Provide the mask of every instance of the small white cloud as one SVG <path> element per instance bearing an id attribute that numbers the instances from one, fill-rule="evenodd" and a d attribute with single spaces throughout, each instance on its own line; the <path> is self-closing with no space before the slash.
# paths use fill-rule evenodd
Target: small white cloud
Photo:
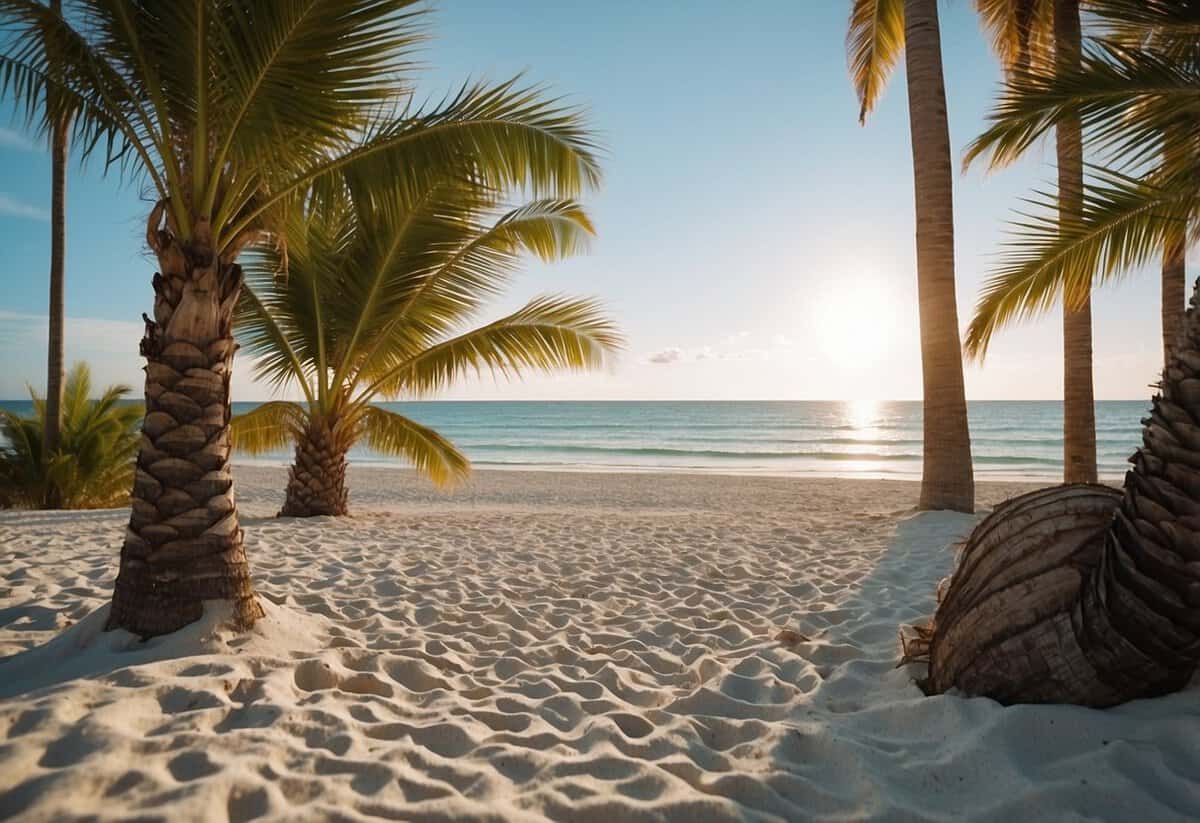
<path id="1" fill-rule="evenodd" d="M 31 219 L 42 221 L 49 221 L 49 215 L 47 211 L 32 205 L 23 203 L 7 194 L 0 192 L 0 215 Z"/>
<path id="2" fill-rule="evenodd" d="M 697 350 L 694 356 L 695 361 L 713 359 L 715 354 L 711 346 L 704 346 Z"/>
<path id="3" fill-rule="evenodd" d="M 786 335 L 779 333 L 773 336 L 772 341 L 775 346 L 785 348 L 789 348 L 795 345 L 795 341 L 790 338 Z"/>
<path id="4" fill-rule="evenodd" d="M 20 132 L 11 129 L 0 127 L 0 148 L 15 149 L 25 151 L 35 151 L 37 147 L 33 140 Z"/>
<path id="5" fill-rule="evenodd" d="M 683 356 L 682 350 L 677 347 L 670 347 L 648 355 L 648 362 L 656 364 L 670 364 L 675 363 L 681 360 Z"/>
<path id="6" fill-rule="evenodd" d="M 766 360 L 770 359 L 770 354 L 767 350 L 759 348 L 752 348 L 743 350 L 734 351 L 723 354 L 721 359 L 735 361 L 760 360 Z"/>

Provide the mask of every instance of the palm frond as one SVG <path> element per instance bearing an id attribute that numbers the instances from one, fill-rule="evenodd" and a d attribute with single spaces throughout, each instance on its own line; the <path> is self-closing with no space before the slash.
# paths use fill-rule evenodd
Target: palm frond
<path id="1" fill-rule="evenodd" d="M 1200 205 L 1200 194 L 1190 182 L 1191 175 L 1178 174 L 1154 182 L 1128 177 L 1112 171 L 1097 170 L 1085 190 L 1080 214 L 1059 214 L 1057 197 L 1046 192 L 1031 201 L 1038 210 L 1015 223 L 1002 263 L 986 283 L 966 335 L 965 348 L 969 356 L 982 359 L 995 332 L 1004 325 L 1045 313 L 1061 299 L 1070 307 L 1084 300 L 1094 284 L 1109 281 L 1150 260 L 1157 259 L 1168 236 L 1187 224 Z"/>
<path id="2" fill-rule="evenodd" d="M 1128 48 L 1112 43 L 1099 43 L 1085 53 L 1078 69 L 1033 68 L 1011 74 L 999 99 L 988 118 L 992 125 L 968 146 L 964 159 L 965 166 L 986 155 L 992 168 L 1010 164 L 1052 128 L 1077 115 L 1091 145 L 1120 158 L 1124 165 L 1135 166 L 1159 155 L 1163 130 L 1181 120 L 1194 122 L 1200 110 L 1200 65 L 1179 61 L 1144 50 Z"/>
<path id="3" fill-rule="evenodd" d="M 467 372 L 481 374 L 485 371 L 504 377 L 518 376 L 531 371 L 578 370 L 601 368 L 623 345 L 623 338 L 595 301 L 544 296 L 535 299 L 514 313 L 481 327 L 432 346 L 418 354 L 394 364 L 358 397 L 357 402 L 367 401 L 376 395 L 392 397 L 402 394 L 423 395 L 441 389 Z"/>
<path id="4" fill-rule="evenodd" d="M 311 188 L 320 193 L 337 188 L 344 179 L 355 190 L 369 190 L 375 181 L 471 179 L 497 191 L 526 186 L 535 195 L 573 196 L 599 184 L 598 146 L 580 109 L 546 97 L 540 88 L 519 86 L 515 79 L 496 85 L 470 84 L 431 110 L 414 110 L 396 118 L 377 122 L 360 142 L 335 156 L 316 163 L 299 174 L 273 187 L 273 194 L 248 207 L 225 236 L 231 238 L 252 225 L 281 200 Z"/>
<path id="5" fill-rule="evenodd" d="M 853 0 L 846 41 L 849 68 L 853 84 L 860 103 L 860 122 L 864 122 L 876 104 L 903 51 L 905 38 L 905 25 L 903 0 Z"/>
<path id="6" fill-rule="evenodd" d="M 993 49 L 1007 70 L 1019 69 L 1036 61 L 1041 61 L 1053 56 L 1053 0 L 975 0 L 975 6 L 982 19 L 983 27 L 990 37 Z"/>
<path id="7" fill-rule="evenodd" d="M 434 431 L 407 418 L 376 406 L 366 405 L 359 413 L 358 423 L 362 436 L 370 448 L 382 454 L 404 458 L 411 462 L 416 469 L 440 486 L 449 486 L 462 481 L 468 476 L 470 468 L 468 460 L 451 442 Z"/>
<path id="8" fill-rule="evenodd" d="M 270 401 L 259 405 L 249 412 L 233 417 L 231 421 L 231 443 L 234 448 L 253 456 L 284 448 L 292 443 L 305 426 L 308 418 L 308 411 L 299 404 L 287 401 Z"/>
<path id="9" fill-rule="evenodd" d="M 42 454 L 44 407 L 42 399 L 35 396 L 34 415 L 27 417 L 0 411 L 0 430 L 4 443 L 0 448 L 0 506 L 41 506 L 49 488 L 54 487 L 65 508 L 94 508 L 118 505 L 127 497 L 132 486 L 135 457 L 140 440 L 138 431 L 143 411 L 141 405 L 124 402 L 123 395 L 130 393 L 127 386 L 108 387 L 98 400 L 90 400 L 90 371 L 85 364 L 75 364 L 69 372 L 64 386 L 63 421 L 60 446 L 57 452 L 47 457 Z"/>

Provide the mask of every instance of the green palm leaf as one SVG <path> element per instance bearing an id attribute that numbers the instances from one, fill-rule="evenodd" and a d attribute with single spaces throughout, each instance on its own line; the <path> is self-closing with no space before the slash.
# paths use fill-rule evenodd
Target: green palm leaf
<path id="1" fill-rule="evenodd" d="M 359 412 L 358 424 L 368 446 L 379 453 L 406 459 L 420 472 L 428 477 L 437 485 L 448 486 L 463 481 L 469 473 L 469 461 L 451 442 L 434 431 L 400 415 L 375 406 L 366 406 Z"/>
<path id="2" fill-rule="evenodd" d="M 306 424 L 308 413 L 302 405 L 286 401 L 272 401 L 261 404 L 249 412 L 233 417 L 231 421 L 231 443 L 233 447 L 252 455 L 257 455 L 280 449 L 291 443 Z"/>
<path id="3" fill-rule="evenodd" d="M 1104 283 L 1160 256 L 1165 240 L 1187 224 L 1200 205 L 1200 193 L 1191 182 L 1191 174 L 1178 174 L 1158 180 L 1133 178 L 1110 171 L 1097 170 L 1084 193 L 1081 214 L 1060 216 L 1057 197 L 1045 193 L 1031 202 L 1040 209 L 1016 224 L 1001 265 L 987 281 L 966 334 L 965 347 L 970 357 L 983 358 L 993 335 L 1002 326 L 1046 312 L 1062 299 L 1071 307 L 1085 299 L 1095 281 Z"/>
<path id="4" fill-rule="evenodd" d="M 544 296 L 535 299 L 514 313 L 481 327 L 432 346 L 419 354 L 396 363 L 363 392 L 359 399 L 369 399 L 377 394 L 390 397 L 402 394 L 424 395 L 442 389 L 468 372 L 479 375 L 486 371 L 508 378 L 535 371 L 600 369 L 612 354 L 624 344 L 612 321 L 606 319 L 596 301 Z"/>

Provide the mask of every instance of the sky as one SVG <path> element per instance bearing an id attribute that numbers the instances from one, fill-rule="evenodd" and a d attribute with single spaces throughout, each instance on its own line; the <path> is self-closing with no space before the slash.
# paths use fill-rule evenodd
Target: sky
<path id="1" fill-rule="evenodd" d="M 528 377 L 518 382 L 469 381 L 440 396 L 445 399 L 696 399 L 875 400 L 920 398 L 911 154 L 902 65 L 866 125 L 861 127 L 843 49 L 849 2 L 788 0 L 568 3 L 545 0 L 443 0 L 434 7 L 417 94 L 437 98 L 469 77 L 500 81 L 518 73 L 585 107 L 605 149 L 603 186 L 584 198 L 598 231 L 588 255 L 548 265 L 532 262 L 487 316 L 496 316 L 545 291 L 600 297 L 625 333 L 629 345 L 610 369 L 599 373 Z M 69 172 L 67 223 L 67 359 L 90 361 L 96 383 L 124 382 L 140 389 L 141 312 L 150 310 L 154 264 L 144 247 L 144 220 L 150 206 L 138 189 L 93 165 Z M 0 103 L 0 395 L 0 399 L 25 397 L 25 384 L 44 387 L 49 244 L 49 154 Z M 956 248 L 959 318 L 963 327 L 1023 196 L 1054 184 L 1053 145 L 1046 143 L 1010 169 L 991 173 L 975 167 L 955 179 Z M 1144 399 L 1161 363 L 1158 278 L 1145 271 L 1095 294 L 1095 382 L 1097 399 Z M 968 399 L 1061 399 L 1061 322 L 1057 314 L 1000 333 L 985 363 L 966 369 Z M 1001 77 L 970 2 L 940 4 L 950 128 L 957 169 L 962 149 L 980 131 Z M 253 381 L 251 362 L 236 362 L 234 400 L 265 400 L 270 389 Z"/>

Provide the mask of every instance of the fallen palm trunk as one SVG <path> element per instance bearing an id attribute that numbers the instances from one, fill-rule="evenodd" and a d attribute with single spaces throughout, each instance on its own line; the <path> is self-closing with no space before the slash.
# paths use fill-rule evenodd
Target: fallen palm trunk
<path id="1" fill-rule="evenodd" d="M 943 588 L 934 619 L 905 643 L 906 659 L 928 658 L 930 674 L 923 685 L 928 694 L 956 689 L 968 695 L 988 696 L 1005 703 L 1060 702 L 1100 707 L 1174 691 L 1186 684 L 1200 661 L 1200 281 L 1186 316 L 1180 343 L 1164 373 L 1160 392 L 1143 424 L 1143 445 L 1132 458 L 1123 493 L 1097 485 L 1066 485 L 1029 493 L 1001 506 L 975 529 L 961 552 L 958 568 Z"/>

